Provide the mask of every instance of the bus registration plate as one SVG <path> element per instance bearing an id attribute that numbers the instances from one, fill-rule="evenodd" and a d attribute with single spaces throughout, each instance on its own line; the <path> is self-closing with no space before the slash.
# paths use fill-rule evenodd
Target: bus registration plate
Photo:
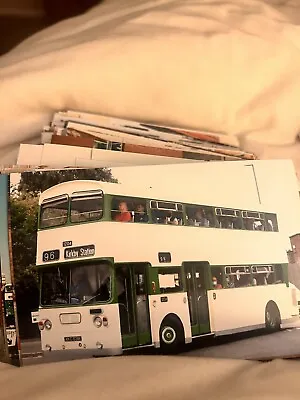
<path id="1" fill-rule="evenodd" d="M 83 245 L 85 246 L 81 246 L 69 248 L 65 249 L 64 254 L 64 258 L 67 259 L 74 259 L 84 257 L 91 257 L 95 255 L 95 246 L 93 245 Z"/>
<path id="2" fill-rule="evenodd" d="M 67 342 L 76 342 L 80 341 L 78 342 L 82 341 L 82 337 L 80 336 L 67 336 L 69 337 L 64 337 L 64 341 Z"/>

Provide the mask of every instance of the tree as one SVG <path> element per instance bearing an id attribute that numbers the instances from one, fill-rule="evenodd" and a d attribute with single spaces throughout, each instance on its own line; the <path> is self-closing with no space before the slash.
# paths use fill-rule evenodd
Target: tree
<path id="1" fill-rule="evenodd" d="M 38 308 L 39 291 L 38 284 L 38 275 L 35 266 L 36 240 L 38 205 L 38 198 L 28 194 L 24 195 L 20 197 L 11 197 L 10 202 L 11 233 L 12 237 L 12 248 L 14 271 L 15 291 L 16 295 L 20 332 L 21 337 L 26 336 L 26 334 L 27 322 L 30 323 L 30 312 Z"/>
<path id="2" fill-rule="evenodd" d="M 25 172 L 21 174 L 21 178 L 20 182 L 18 186 L 18 192 L 23 194 L 28 193 L 35 195 L 57 184 L 67 181 L 82 179 L 85 180 L 96 180 L 101 181 L 112 182 L 117 183 L 118 181 L 113 177 L 110 169 L 102 168 L 98 168 L 96 169 L 70 169 L 50 171 L 45 171 Z"/>

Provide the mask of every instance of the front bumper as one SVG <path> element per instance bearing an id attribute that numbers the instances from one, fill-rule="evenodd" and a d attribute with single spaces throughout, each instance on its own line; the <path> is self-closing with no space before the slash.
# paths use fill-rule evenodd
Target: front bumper
<path id="1" fill-rule="evenodd" d="M 93 349 L 77 349 L 55 350 L 43 350 L 42 353 L 45 361 L 50 361 L 54 362 L 59 361 L 63 361 L 79 359 L 86 359 L 96 357 L 116 356 L 124 354 L 122 348 L 107 348 L 99 349 L 95 348 Z"/>

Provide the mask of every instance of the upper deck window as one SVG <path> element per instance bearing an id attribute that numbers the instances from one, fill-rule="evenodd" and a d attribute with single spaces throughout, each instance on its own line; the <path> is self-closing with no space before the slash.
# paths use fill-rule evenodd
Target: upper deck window
<path id="1" fill-rule="evenodd" d="M 101 219 L 103 215 L 103 192 L 98 190 L 93 191 L 85 192 L 74 192 L 71 197 L 70 220 L 73 223 L 92 221 Z"/>
<path id="2" fill-rule="evenodd" d="M 199 205 L 200 206 L 187 206 L 186 209 L 186 216 L 188 225 L 194 226 L 213 227 L 215 226 L 215 224 L 213 216 L 212 207 Z"/>
<path id="3" fill-rule="evenodd" d="M 251 211 L 242 211 L 242 216 L 245 228 L 248 230 L 257 230 L 264 231 L 266 230 L 265 221 L 265 217 L 264 213 Z"/>
<path id="4" fill-rule="evenodd" d="M 147 212 L 146 200 L 141 198 L 121 197 L 117 196 L 112 198 L 111 218 L 113 221 L 122 222 L 133 222 L 148 223 L 149 219 Z"/>
<path id="5" fill-rule="evenodd" d="M 265 213 L 265 217 L 266 229 L 268 231 L 273 231 L 278 232 L 278 224 L 276 214 L 269 213 Z"/>
<path id="6" fill-rule="evenodd" d="M 150 204 L 153 222 L 160 224 L 179 225 L 183 225 L 183 207 L 181 203 L 167 202 L 152 200 L 151 199 Z"/>
<path id="7" fill-rule="evenodd" d="M 242 229 L 242 226 L 241 213 L 239 210 L 224 208 L 215 208 L 215 212 L 217 220 L 218 225 L 220 228 L 229 229 Z"/>
<path id="8" fill-rule="evenodd" d="M 40 219 L 39 228 L 45 228 L 52 227 L 64 225 L 67 221 L 68 213 L 68 195 L 61 195 L 63 196 L 52 197 L 54 198 L 45 199 L 42 203 L 40 207 Z"/>

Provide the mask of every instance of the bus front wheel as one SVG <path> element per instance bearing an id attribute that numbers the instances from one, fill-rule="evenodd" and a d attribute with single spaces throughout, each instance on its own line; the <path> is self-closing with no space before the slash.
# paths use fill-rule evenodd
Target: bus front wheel
<path id="1" fill-rule="evenodd" d="M 267 304 L 265 312 L 265 323 L 267 331 L 272 332 L 274 332 L 280 330 L 281 320 L 280 313 L 278 308 L 275 302 L 271 301 Z"/>
<path id="2" fill-rule="evenodd" d="M 184 343 L 184 332 L 183 327 L 181 321 L 177 318 L 173 318 L 169 317 L 171 318 L 167 318 L 162 322 L 160 330 L 160 347 L 163 353 L 169 354 L 178 351 Z"/>

